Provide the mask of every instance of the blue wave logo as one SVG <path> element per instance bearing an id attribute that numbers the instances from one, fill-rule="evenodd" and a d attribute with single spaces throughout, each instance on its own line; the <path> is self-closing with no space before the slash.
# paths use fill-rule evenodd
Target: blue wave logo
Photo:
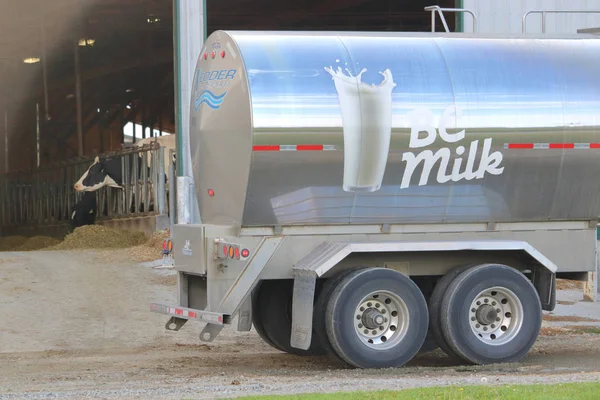
<path id="1" fill-rule="evenodd" d="M 223 94 L 217 96 L 209 90 L 203 90 L 200 94 L 195 100 L 195 110 L 197 110 L 203 103 L 215 110 L 220 108 L 225 96 L 227 92 L 226 90 Z"/>

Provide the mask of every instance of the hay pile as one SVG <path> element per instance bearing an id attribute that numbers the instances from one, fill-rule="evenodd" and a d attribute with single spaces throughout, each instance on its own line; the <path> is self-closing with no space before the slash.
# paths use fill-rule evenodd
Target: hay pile
<path id="1" fill-rule="evenodd" d="M 162 258 L 162 241 L 170 236 L 169 230 L 155 232 L 149 240 L 143 232 L 112 229 L 102 225 L 88 225 L 77 228 L 62 241 L 46 236 L 36 236 L 29 238 L 21 236 L 15 236 L 0 238 L 0 251 L 71 250 L 82 250 L 86 249 L 97 250 L 111 250 L 102 253 L 102 257 L 112 255 L 118 260 L 129 259 L 140 262 L 154 261 Z"/>
<path id="2" fill-rule="evenodd" d="M 164 231 L 155 232 L 151 238 L 145 243 L 127 250 L 127 252 L 131 257 L 137 261 L 142 262 L 147 262 L 156 260 L 162 258 L 162 246 L 163 240 L 169 237 L 170 233 L 168 229 Z"/>
<path id="3" fill-rule="evenodd" d="M 45 249 L 49 247 L 57 245 L 61 241 L 52 237 L 44 236 L 35 236 L 30 238 L 29 238 L 22 244 L 15 249 L 15 251 L 32 251 Z"/>
<path id="4" fill-rule="evenodd" d="M 27 238 L 23 236 L 10 236 L 8 237 L 0 237 L 0 251 L 14 251 L 19 247 L 23 245 L 27 240 Z"/>
<path id="5" fill-rule="evenodd" d="M 100 225 L 88 225 L 76 228 L 73 232 L 66 236 L 63 242 L 48 248 L 48 250 L 63 250 L 86 249 L 115 249 L 126 248 L 140 245 L 146 242 L 147 238 L 143 232 L 138 232 L 123 230 L 116 230 Z"/>

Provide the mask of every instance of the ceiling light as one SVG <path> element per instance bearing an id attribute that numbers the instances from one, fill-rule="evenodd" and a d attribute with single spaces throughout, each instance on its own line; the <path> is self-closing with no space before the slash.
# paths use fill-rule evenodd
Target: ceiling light
<path id="1" fill-rule="evenodd" d="M 150 24 L 152 24 L 160 22 L 160 18 L 155 16 L 151 14 L 147 16 L 147 22 Z"/>
<path id="2" fill-rule="evenodd" d="M 95 39 L 89 38 L 83 38 L 79 40 L 78 44 L 80 47 L 93 46 L 95 42 Z"/>
<path id="3" fill-rule="evenodd" d="M 38 63 L 40 62 L 40 58 L 36 57 L 28 57 L 23 60 L 24 63 L 29 64 L 33 64 Z"/>

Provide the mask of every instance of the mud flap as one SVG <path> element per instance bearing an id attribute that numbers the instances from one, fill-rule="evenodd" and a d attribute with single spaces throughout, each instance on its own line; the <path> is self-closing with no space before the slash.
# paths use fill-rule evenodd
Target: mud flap
<path id="1" fill-rule="evenodd" d="M 310 346 L 312 337 L 313 306 L 316 283 L 316 274 L 304 274 L 298 271 L 294 271 L 299 274 L 295 276 L 294 283 L 292 307 L 292 323 L 290 343 L 292 347 L 307 350 Z"/>
<path id="2" fill-rule="evenodd" d="M 542 266 L 535 266 L 533 270 L 532 282 L 538 293 L 542 306 L 542 310 L 547 311 L 553 311 L 556 304 L 556 274 L 550 271 L 546 268 Z"/>
<path id="3" fill-rule="evenodd" d="M 237 331 L 250 331 L 252 326 L 252 308 L 251 297 L 252 296 L 248 295 L 241 305 L 238 314 L 238 322 Z"/>

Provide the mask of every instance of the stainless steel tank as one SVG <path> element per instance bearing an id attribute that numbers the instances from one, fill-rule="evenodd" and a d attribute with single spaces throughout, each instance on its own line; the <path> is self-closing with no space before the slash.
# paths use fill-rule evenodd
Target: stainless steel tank
<path id="1" fill-rule="evenodd" d="M 594 36 L 545 37 L 523 36 L 506 37 L 460 34 L 355 33 L 349 32 L 216 32 L 208 38 L 197 63 L 191 105 L 191 148 L 197 197 L 203 223 L 244 226 L 339 224 L 533 221 L 591 219 L 600 216 L 600 40 Z"/>

